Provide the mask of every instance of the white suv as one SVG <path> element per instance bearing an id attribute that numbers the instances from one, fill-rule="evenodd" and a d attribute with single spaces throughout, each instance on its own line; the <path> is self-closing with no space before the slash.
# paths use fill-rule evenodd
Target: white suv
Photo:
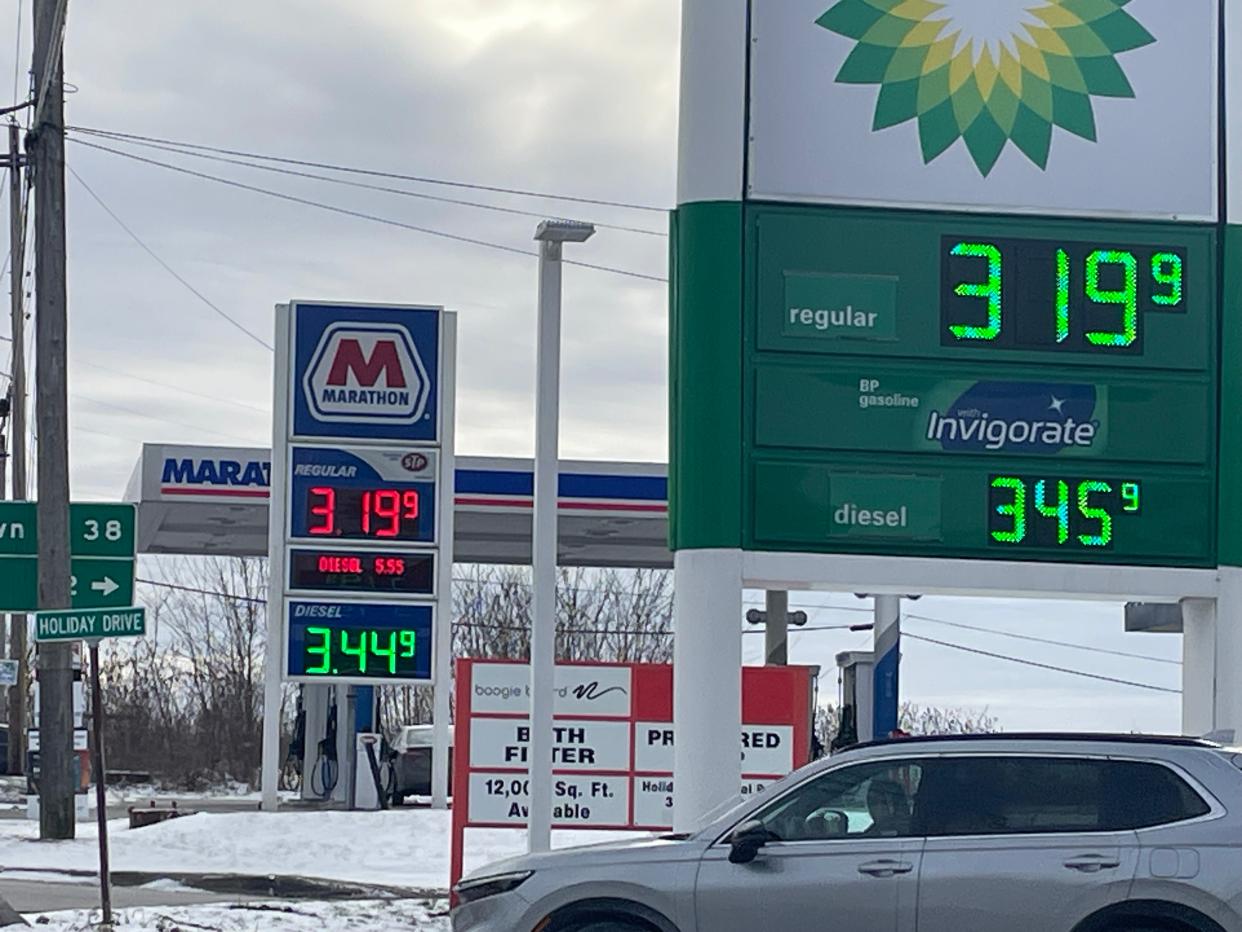
<path id="1" fill-rule="evenodd" d="M 997 735 L 891 741 L 861 746 L 810 766 L 716 816 L 695 835 L 649 838 L 519 858 L 474 873 L 458 886 L 452 927 L 458 932 L 753 932 L 757 930 L 853 932 L 1242 932 L 1242 753 L 1199 739 L 1074 735 Z"/>

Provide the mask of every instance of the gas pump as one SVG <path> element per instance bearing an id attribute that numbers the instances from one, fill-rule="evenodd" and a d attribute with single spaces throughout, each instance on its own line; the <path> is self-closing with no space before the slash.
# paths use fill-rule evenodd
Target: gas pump
<path id="1" fill-rule="evenodd" d="M 872 740 L 874 733 L 874 685 L 875 657 L 873 652 L 856 651 L 837 654 L 836 660 L 840 675 L 840 726 L 830 745 L 832 752 L 842 750 L 860 742 Z"/>

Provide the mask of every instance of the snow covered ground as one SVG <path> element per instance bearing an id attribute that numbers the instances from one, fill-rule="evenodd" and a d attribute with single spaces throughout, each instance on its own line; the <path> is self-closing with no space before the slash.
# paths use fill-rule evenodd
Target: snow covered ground
<path id="1" fill-rule="evenodd" d="M 444 901 L 378 901 L 268 903 L 159 908 L 140 908 L 120 910 L 114 914 L 115 928 L 129 932 L 167 932 L 174 929 L 209 929 L 224 932 L 319 932 L 351 928 L 377 932 L 449 932 L 450 926 Z M 76 911 L 25 916 L 30 923 L 49 932 L 84 932 L 93 928 L 100 913 Z"/>
<path id="2" fill-rule="evenodd" d="M 449 882 L 450 813 L 427 810 L 396 810 L 385 812 L 361 812 L 201 813 L 132 831 L 124 819 L 109 822 L 112 870 L 160 873 L 217 872 L 257 875 L 294 875 L 376 885 L 443 891 Z M 93 822 L 79 824 L 75 841 L 38 842 L 36 822 L 0 820 L 0 870 L 97 870 L 97 832 Z M 522 831 L 473 829 L 466 832 L 466 870 L 525 851 L 525 835 Z M 557 832 L 553 841 L 559 847 L 592 843 L 617 837 L 609 832 Z"/>

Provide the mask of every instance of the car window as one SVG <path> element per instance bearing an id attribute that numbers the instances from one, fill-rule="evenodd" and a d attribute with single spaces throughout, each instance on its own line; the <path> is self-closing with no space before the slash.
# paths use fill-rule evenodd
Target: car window
<path id="1" fill-rule="evenodd" d="M 912 819 L 915 833 L 936 836 L 1018 834 L 1076 833 L 1120 831 L 1166 824 L 1206 814 L 1211 809 L 1178 775 L 1162 765 L 1145 762 L 1063 758 L 999 757 L 944 758 L 925 778 Z"/>
<path id="2" fill-rule="evenodd" d="M 890 761 L 856 765 L 833 770 L 803 784 L 777 800 L 756 815 L 776 840 L 791 842 L 870 837 L 905 837 L 911 834 L 911 819 L 923 772 L 921 763 L 908 761 L 896 762 Z"/>

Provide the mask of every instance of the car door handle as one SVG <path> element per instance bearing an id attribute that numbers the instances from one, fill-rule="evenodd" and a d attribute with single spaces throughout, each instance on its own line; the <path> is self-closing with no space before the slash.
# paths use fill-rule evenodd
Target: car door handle
<path id="1" fill-rule="evenodd" d="M 1120 860 L 1114 857 L 1099 855 L 1087 855 L 1071 859 L 1063 863 L 1066 868 L 1084 873 L 1097 873 L 1106 869 L 1115 869 L 1120 867 Z"/>
<path id="2" fill-rule="evenodd" d="M 885 859 L 861 864 L 858 869 L 859 873 L 878 878 L 888 878 L 901 874 L 909 874 L 913 869 L 913 864 L 906 862 Z"/>

